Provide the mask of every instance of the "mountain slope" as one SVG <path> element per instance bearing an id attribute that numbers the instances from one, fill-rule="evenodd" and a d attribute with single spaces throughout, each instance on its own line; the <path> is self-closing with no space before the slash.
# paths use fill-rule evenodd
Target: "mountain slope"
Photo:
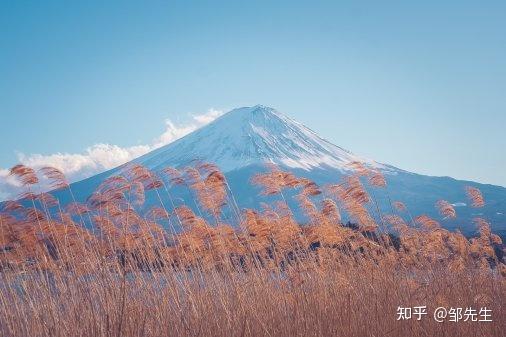
<path id="1" fill-rule="evenodd" d="M 229 171 L 253 164 L 272 162 L 286 167 L 310 170 L 319 167 L 335 168 L 341 170 L 350 170 L 345 166 L 353 161 L 359 160 L 367 163 L 372 166 L 386 170 L 393 168 L 357 156 L 321 138 L 310 129 L 269 107 L 258 106 L 235 109 L 217 119 L 208 125 L 170 144 L 133 161 L 154 170 L 168 166 L 182 166 L 199 159 L 215 163 L 224 171 Z"/>
<path id="2" fill-rule="evenodd" d="M 382 190 L 376 189 L 373 194 L 382 212 L 392 213 L 391 201 L 402 200 L 409 208 L 413 216 L 426 213 L 440 220 L 434 206 L 437 200 L 444 199 L 462 207 L 457 207 L 458 220 L 446 220 L 442 223 L 449 228 L 458 228 L 467 233 L 474 231 L 473 218 L 477 216 L 484 216 L 489 220 L 496 231 L 506 231 L 506 188 L 457 180 L 447 177 L 432 177 L 415 174 L 394 167 L 357 156 L 321 138 L 310 129 L 271 108 L 259 105 L 252 107 L 246 107 L 233 110 L 200 129 L 172 143 L 138 158 L 133 161 L 157 172 L 166 167 L 181 168 L 201 161 L 214 163 L 220 167 L 227 177 L 240 207 L 258 207 L 259 203 L 267 199 L 258 196 L 259 190 L 248 183 L 251 175 L 265 169 L 265 163 L 274 163 L 285 169 L 313 180 L 318 184 L 337 183 L 342 175 L 351 173 L 350 162 L 361 161 L 366 165 L 382 171 L 386 176 L 388 187 Z M 74 184 L 73 189 L 80 199 L 84 199 L 102 181 L 107 177 L 121 173 L 127 164 Z M 488 204 L 484 208 L 476 209 L 466 206 L 465 185 L 470 185 L 481 189 Z M 156 204 L 157 200 L 148 200 L 148 205 Z M 190 197 L 181 192 L 181 199 Z M 289 202 L 294 206 L 295 201 L 289 198 Z M 295 214 L 303 221 L 302 215 Z"/>

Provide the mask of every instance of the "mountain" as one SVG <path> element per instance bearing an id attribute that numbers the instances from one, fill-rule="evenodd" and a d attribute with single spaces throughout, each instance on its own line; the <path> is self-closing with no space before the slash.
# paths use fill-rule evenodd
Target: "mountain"
<path id="1" fill-rule="evenodd" d="M 367 166 L 384 172 L 388 186 L 384 189 L 374 189 L 373 195 L 383 213 L 392 213 L 391 201 L 403 201 L 408 207 L 412 215 L 427 214 L 441 221 L 446 228 L 453 229 L 457 228 L 469 235 L 476 230 L 471 220 L 478 215 L 484 217 L 492 223 L 492 228 L 501 234 L 506 233 L 506 188 L 467 181 L 462 181 L 447 177 L 431 177 L 408 172 L 395 167 L 360 157 L 327 141 L 308 128 L 274 109 L 264 106 L 258 105 L 253 107 L 245 107 L 232 110 L 209 124 L 174 142 L 133 160 L 155 172 L 159 172 L 166 167 L 182 168 L 193 164 L 197 161 L 210 162 L 218 165 L 225 174 L 240 207 L 258 207 L 261 201 L 271 200 L 276 197 L 258 197 L 259 190 L 249 183 L 251 176 L 260 171 L 265 171 L 265 163 L 273 163 L 300 176 L 306 177 L 321 185 L 338 182 L 343 175 L 351 173 L 350 162 L 361 161 Z M 120 174 L 127 164 L 71 185 L 79 199 L 83 200 L 107 177 Z M 434 206 L 439 199 L 444 199 L 457 206 L 458 219 L 442 221 Z M 481 189 L 487 203 L 485 207 L 478 209 L 468 206 L 464 186 L 472 186 Z M 147 198 L 147 205 L 157 204 L 159 198 Z M 177 200 L 188 198 L 188 192 L 180 191 L 174 192 L 182 196 Z M 66 199 L 64 192 L 57 192 L 60 198 Z M 296 213 L 297 217 L 304 221 L 303 215 Z M 296 204 L 290 197 L 289 204 Z"/>
<path id="2" fill-rule="evenodd" d="M 139 158 L 133 161 L 152 169 L 160 169 L 167 166 L 178 166 L 187 164 L 196 159 L 208 161 L 217 164 L 223 171 L 230 171 L 245 167 L 249 165 L 271 162 L 287 167 L 308 170 L 321 167 L 347 170 L 346 165 L 353 161 L 361 160 L 373 166 L 387 170 L 386 166 L 354 155 L 350 152 L 332 144 L 318 136 L 315 132 L 275 110 L 264 106 L 259 105 L 252 107 L 247 107 L 235 109 L 220 117 L 208 125 L 170 144 Z"/>

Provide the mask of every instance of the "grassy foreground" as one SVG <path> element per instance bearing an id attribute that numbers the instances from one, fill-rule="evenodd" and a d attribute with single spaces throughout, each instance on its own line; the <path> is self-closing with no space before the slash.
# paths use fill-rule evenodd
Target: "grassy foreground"
<path id="1" fill-rule="evenodd" d="M 298 224 L 284 201 L 264 206 L 262 210 L 239 210 L 223 174 L 213 165 L 205 164 L 183 170 L 165 169 L 162 176 L 139 166 L 127 167 L 122 175 L 107 179 L 85 203 L 74 202 L 64 207 L 48 193 L 35 193 L 40 179 L 35 171 L 20 164 L 10 171 L 22 183 L 24 202 L 12 201 L 5 203 L 0 215 L 0 336 L 504 336 L 506 329 L 506 272 L 502 240 L 491 232 L 486 219 L 476 218 L 480 236 L 469 239 L 458 233 L 442 229 L 437 221 L 426 216 L 412 217 L 402 202 L 391 202 L 396 214 L 375 214 L 375 201 L 364 187 L 385 188 L 386 182 L 383 176 L 359 163 L 353 163 L 355 174 L 336 184 L 322 187 L 274 167 L 252 179 L 268 195 L 278 195 L 284 200 L 283 190 L 294 189 L 301 208 L 310 220 L 305 226 Z M 461 317 L 459 322 L 436 322 L 432 313 L 437 307 L 490 309 L 492 322 L 466 321 Z M 188 206 L 164 205 L 160 195 L 167 195 L 172 202 L 170 191 L 172 185 L 185 185 L 193 194 L 195 200 L 188 200 L 201 214 L 196 215 Z M 427 314 L 420 319 L 398 320 L 397 307 L 427 306 Z M 62 173 L 53 168 L 45 168 L 38 172 L 56 187 L 71 191 Z M 147 191 L 159 195 L 161 203 L 140 215 Z M 456 212 L 448 202 L 442 200 L 435 203 L 442 217 L 457 217 Z M 485 202 L 479 191 L 469 187 L 467 191 L 471 204 L 480 208 Z M 221 218 L 224 206 L 234 215 L 237 226 L 226 225 Z M 353 222 L 342 223 L 341 211 Z"/>

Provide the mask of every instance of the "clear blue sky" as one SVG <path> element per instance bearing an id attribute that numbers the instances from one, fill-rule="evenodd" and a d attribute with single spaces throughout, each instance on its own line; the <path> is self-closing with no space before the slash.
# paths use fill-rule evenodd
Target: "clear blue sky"
<path id="1" fill-rule="evenodd" d="M 241 2 L 107 1 L 56 2 L 50 1 L 3 1 L 0 5 L 0 167 L 9 167 L 16 163 L 16 151 L 27 153 L 81 152 L 86 147 L 101 142 L 126 146 L 148 143 L 163 131 L 165 118 L 183 122 L 190 113 L 204 112 L 210 108 L 224 109 L 257 104 L 273 106 L 310 127 L 329 140 L 358 154 L 412 171 L 433 175 L 446 175 L 506 186 L 506 6 L 504 1 L 328 1 L 264 1 Z"/>

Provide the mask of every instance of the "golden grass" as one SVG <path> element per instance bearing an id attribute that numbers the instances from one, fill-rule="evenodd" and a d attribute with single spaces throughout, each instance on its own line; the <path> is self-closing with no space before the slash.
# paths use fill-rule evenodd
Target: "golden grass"
<path id="1" fill-rule="evenodd" d="M 425 215 L 417 216 L 410 226 L 402 216 L 409 209 L 399 201 L 393 204 L 400 214 L 370 214 L 376 203 L 360 179 L 366 180 L 373 189 L 385 187 L 385 177 L 360 163 L 352 163 L 358 174 L 345 178 L 342 182 L 321 188 L 312 182 L 271 165 L 269 172 L 255 175 L 253 183 L 262 187 L 264 195 L 280 195 L 281 200 L 258 210 L 248 209 L 240 211 L 224 175 L 211 163 L 181 170 L 165 168 L 161 177 L 139 165 L 130 166 L 121 175 L 105 180 L 84 204 L 73 201 L 62 210 L 58 201 L 48 193 L 33 193 L 38 179 L 34 170 L 18 165 L 11 171 L 31 194 L 29 207 L 15 201 L 5 203 L 0 216 L 0 336 L 395 336 L 503 336 L 505 331 L 506 270 L 501 239 L 491 231 L 486 219 L 476 218 L 480 236 L 468 239 L 461 234 L 444 230 L 437 221 Z M 430 315 L 437 306 L 491 308 L 494 322 L 436 323 Z M 193 193 L 198 215 L 187 205 L 175 207 L 170 192 L 172 185 L 186 185 Z M 423 321 L 397 321 L 396 307 L 427 305 L 429 314 Z M 307 225 L 297 224 L 282 192 L 294 188 L 301 208 L 310 221 Z M 56 170 L 45 168 L 42 172 L 57 188 L 69 188 L 65 178 Z M 145 202 L 145 193 L 152 189 L 160 202 L 142 214 L 138 211 Z M 456 217 L 453 207 L 444 200 L 435 204 L 443 217 Z M 484 206 L 481 192 L 467 192 L 476 207 Z M 221 216 L 225 206 L 234 216 L 235 226 L 226 223 Z M 342 213 L 353 219 L 354 223 L 342 224 Z M 170 199 L 170 206 L 164 204 L 162 194 Z"/>

